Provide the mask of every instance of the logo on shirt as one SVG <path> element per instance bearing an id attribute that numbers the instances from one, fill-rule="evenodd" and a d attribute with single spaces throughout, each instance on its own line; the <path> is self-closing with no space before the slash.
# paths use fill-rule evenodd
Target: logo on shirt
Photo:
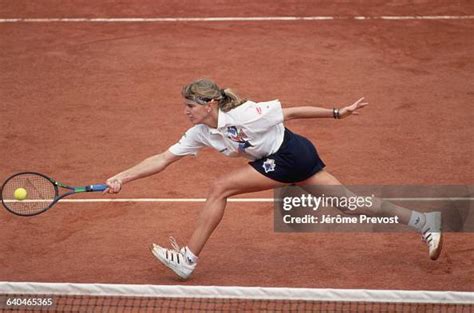
<path id="1" fill-rule="evenodd" d="M 271 159 L 266 159 L 263 164 L 262 166 L 264 169 L 266 174 L 270 172 L 275 171 L 276 163 L 275 165 L 275 160 Z"/>
<path id="2" fill-rule="evenodd" d="M 243 130 L 238 128 L 234 126 L 231 126 L 226 128 L 226 137 L 235 142 L 239 143 L 239 151 L 240 151 L 244 152 L 246 148 L 251 147 L 252 147 L 252 145 L 248 140 L 247 136 Z"/>

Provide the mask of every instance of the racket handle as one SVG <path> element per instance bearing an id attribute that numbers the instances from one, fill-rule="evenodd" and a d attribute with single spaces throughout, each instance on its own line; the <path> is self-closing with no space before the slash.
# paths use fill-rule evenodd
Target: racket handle
<path id="1" fill-rule="evenodd" d="M 98 192 L 106 190 L 108 187 L 108 185 L 104 184 L 96 184 L 92 185 L 86 186 L 86 192 Z"/>

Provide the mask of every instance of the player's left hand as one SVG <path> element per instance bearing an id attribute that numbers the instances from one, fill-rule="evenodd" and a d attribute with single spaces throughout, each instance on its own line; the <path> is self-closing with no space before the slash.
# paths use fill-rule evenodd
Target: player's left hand
<path id="1" fill-rule="evenodd" d="M 357 111 L 363 108 L 368 105 L 368 102 L 362 102 L 366 99 L 363 97 L 361 98 L 351 105 L 344 107 L 339 110 L 339 115 L 341 119 L 344 118 L 345 118 L 353 114 L 353 115 L 357 115 L 360 113 Z"/>

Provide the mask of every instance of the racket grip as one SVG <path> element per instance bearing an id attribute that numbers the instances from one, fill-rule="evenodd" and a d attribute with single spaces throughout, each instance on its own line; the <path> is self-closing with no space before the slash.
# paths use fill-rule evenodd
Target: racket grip
<path id="1" fill-rule="evenodd" d="M 108 187 L 108 185 L 104 184 L 93 184 L 95 185 L 90 185 L 86 187 L 86 192 L 98 192 L 106 190 Z"/>

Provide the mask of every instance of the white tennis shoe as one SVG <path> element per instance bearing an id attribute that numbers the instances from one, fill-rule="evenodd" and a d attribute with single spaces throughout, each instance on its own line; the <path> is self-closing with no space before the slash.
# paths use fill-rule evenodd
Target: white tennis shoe
<path id="1" fill-rule="evenodd" d="M 184 280 L 188 279 L 196 267 L 196 263 L 190 263 L 187 259 L 185 255 L 186 251 L 186 247 L 179 248 L 174 238 L 170 236 L 170 241 L 173 248 L 171 249 L 164 248 L 158 245 L 153 243 L 151 247 L 151 251 L 156 258 L 180 277 Z"/>
<path id="2" fill-rule="evenodd" d="M 434 212 L 430 213 L 425 213 L 426 222 L 422 230 L 422 238 L 424 242 L 428 245 L 429 251 L 429 255 L 432 260 L 436 260 L 439 256 L 441 252 L 442 248 L 442 222 L 441 212 Z"/>

